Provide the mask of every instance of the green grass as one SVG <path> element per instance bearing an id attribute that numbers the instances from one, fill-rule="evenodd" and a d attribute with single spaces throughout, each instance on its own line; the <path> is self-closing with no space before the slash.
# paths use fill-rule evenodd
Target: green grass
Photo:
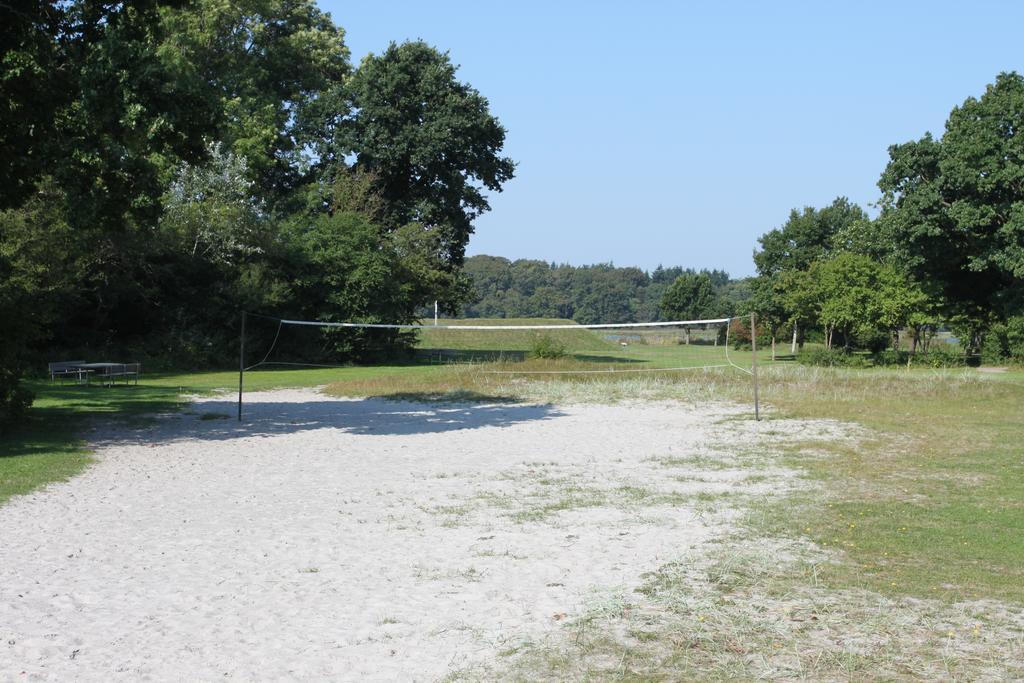
<path id="1" fill-rule="evenodd" d="M 874 371 L 837 372 L 826 391 L 805 391 L 796 387 L 774 392 L 773 400 L 785 413 L 798 417 L 826 417 L 856 422 L 873 430 L 873 435 L 857 443 L 807 444 L 828 456 L 812 455 L 805 450 L 792 453 L 789 459 L 821 483 L 826 497 L 804 497 L 773 509 L 774 531 L 804 533 L 823 545 L 841 550 L 846 561 L 826 569 L 822 579 L 837 586 L 858 586 L 892 594 L 907 594 L 955 600 L 990 597 L 1024 603 L 1024 479 L 1024 445 L 1021 426 L 1024 386 L 967 371 L 945 373 Z"/>
<path id="2" fill-rule="evenodd" d="M 605 340 L 594 331 L 579 327 L 571 320 L 534 318 L 499 319 L 444 320 L 439 322 L 443 325 L 453 326 L 545 325 L 565 325 L 567 330 L 548 330 L 542 331 L 520 330 L 505 330 L 494 332 L 479 330 L 423 329 L 418 332 L 417 347 L 426 350 L 478 351 L 501 352 L 527 352 L 537 335 L 545 335 L 562 343 L 571 352 L 599 349 L 612 351 L 617 345 Z"/>
<path id="3" fill-rule="evenodd" d="M 506 370 L 531 369 L 519 364 L 529 358 L 530 350 L 538 339 L 547 337 L 565 349 L 568 357 L 558 368 L 634 370 L 673 367 L 689 367 L 728 363 L 724 346 L 713 344 L 718 330 L 692 330 L 690 344 L 683 343 L 684 337 L 680 330 L 671 328 L 615 329 L 586 329 L 568 320 L 552 319 L 473 319 L 475 320 L 444 321 L 446 325 L 464 326 L 533 325 L 563 325 L 566 330 L 505 330 L 494 332 L 484 330 L 424 329 L 419 332 L 417 348 L 422 357 L 436 362 L 495 362 L 503 364 Z M 750 353 L 731 352 L 735 363 L 750 365 Z M 770 352 L 758 353 L 763 362 L 770 360 Z"/>

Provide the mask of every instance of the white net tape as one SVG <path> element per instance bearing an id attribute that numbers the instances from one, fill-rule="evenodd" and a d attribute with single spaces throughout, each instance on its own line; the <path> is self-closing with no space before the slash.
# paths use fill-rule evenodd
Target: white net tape
<path id="1" fill-rule="evenodd" d="M 728 323 L 732 318 L 680 321 L 665 321 L 638 323 L 602 324 L 579 324 L 571 323 L 510 325 L 496 324 L 492 325 L 474 324 L 468 321 L 464 324 L 384 324 L 280 320 L 281 324 L 312 326 L 330 328 L 353 328 L 407 330 L 422 330 L 499 331 L 526 331 L 612 329 L 658 328 L 681 327 Z"/>
<path id="2" fill-rule="evenodd" d="M 319 328 L 324 339 L 340 340 L 351 339 L 351 347 L 370 351 L 396 347 L 401 343 L 416 363 L 477 364 L 482 372 L 501 374 L 545 375 L 578 374 L 649 373 L 732 367 L 749 373 L 750 352 L 733 350 L 730 327 L 736 318 L 707 319 L 627 323 L 576 324 L 569 321 L 530 321 L 518 323 L 501 320 L 445 320 L 435 324 L 402 324 L 314 321 L 287 319 L 272 319 L 278 324 L 263 359 L 245 369 L 268 365 L 332 367 L 325 362 L 307 362 L 289 359 L 288 347 L 300 344 L 296 332 L 308 345 L 310 334 L 296 331 L 290 339 L 281 339 L 284 328 Z M 338 352 L 337 361 L 350 365 L 353 360 Z"/>

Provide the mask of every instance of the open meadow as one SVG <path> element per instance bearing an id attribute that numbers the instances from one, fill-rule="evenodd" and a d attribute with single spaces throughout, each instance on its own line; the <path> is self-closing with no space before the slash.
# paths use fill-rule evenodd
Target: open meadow
<path id="1" fill-rule="evenodd" d="M 0 527 L 4 528 L 0 669 L 43 678 L 225 673 L 242 678 L 272 676 L 478 680 L 746 678 L 1004 679 L 1024 676 L 1024 572 L 1024 457 L 1019 426 L 1024 374 L 956 370 L 831 369 L 781 363 L 762 369 L 763 421 L 752 421 L 750 376 L 730 367 L 671 372 L 552 375 L 486 373 L 507 363 L 252 371 L 246 375 L 246 420 L 235 422 L 234 372 L 167 375 L 113 388 L 37 385 L 39 408 L 26 428 L 0 442 Z M 521 369 L 578 367 L 579 359 L 518 362 Z"/>

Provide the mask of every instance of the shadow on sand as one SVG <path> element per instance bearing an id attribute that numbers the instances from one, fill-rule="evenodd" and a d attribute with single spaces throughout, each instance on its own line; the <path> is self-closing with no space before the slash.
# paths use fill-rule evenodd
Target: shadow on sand
<path id="1" fill-rule="evenodd" d="M 414 402 L 381 398 L 349 399 L 332 399 L 313 394 L 308 401 L 264 401 L 258 394 L 244 404 L 243 421 L 237 421 L 237 403 L 229 398 L 199 401 L 184 413 L 165 414 L 144 428 L 126 433 L 116 429 L 98 440 L 107 444 L 129 441 L 161 442 L 180 439 L 223 440 L 255 436 L 271 436 L 323 429 L 336 429 L 350 434 L 392 436 L 418 435 L 488 427 L 502 427 L 559 417 L 563 414 L 550 405 L 522 404 L 506 402 L 476 402 L 489 398 L 485 396 L 473 397 L 466 402 Z"/>

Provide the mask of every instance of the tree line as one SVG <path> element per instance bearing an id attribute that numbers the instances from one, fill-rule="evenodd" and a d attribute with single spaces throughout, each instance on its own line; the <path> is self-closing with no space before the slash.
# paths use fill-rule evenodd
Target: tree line
<path id="1" fill-rule="evenodd" d="M 0 282 L 0 418 L 22 411 L 30 398 L 18 379 L 49 355 L 124 354 L 169 366 L 198 367 L 225 362 L 237 349 L 237 325 L 243 308 L 281 316 L 336 320 L 409 322 L 426 303 L 441 300 L 455 311 L 470 291 L 461 269 L 474 219 L 489 209 L 486 193 L 498 191 L 514 174 L 514 163 L 502 153 L 506 132 L 481 93 L 460 79 L 447 54 L 421 41 L 394 44 L 353 66 L 341 28 L 311 0 L 145 0 L 129 4 L 75 0 L 0 4 Z M 311 335 L 311 351 L 346 358 L 357 352 L 358 339 Z"/>
<path id="2" fill-rule="evenodd" d="M 617 267 L 611 264 L 575 266 L 528 259 L 512 260 L 496 256 L 478 255 L 465 259 L 464 271 L 472 286 L 470 302 L 463 308 L 465 317 L 496 318 L 553 318 L 572 319 L 582 324 L 643 322 L 674 318 L 683 311 L 664 298 L 671 288 L 676 287 L 673 302 L 680 299 L 678 293 L 682 283 L 696 283 L 698 293 L 686 300 L 689 318 L 707 318 L 728 315 L 749 293 L 746 281 L 734 281 L 723 270 L 697 271 L 677 266 L 659 267 L 649 272 L 636 267 Z"/>
<path id="3" fill-rule="evenodd" d="M 760 314 L 772 339 L 786 330 L 795 348 L 809 331 L 821 333 L 827 346 L 844 349 L 895 347 L 900 331 L 908 333 L 911 352 L 923 350 L 938 327 L 950 327 L 962 342 L 964 351 L 994 362 L 1024 362 L 1024 135 L 1024 79 L 1018 73 L 1001 73 L 979 98 L 970 97 L 951 111 L 941 138 L 927 133 L 918 140 L 890 146 L 888 162 L 877 183 L 881 192 L 876 219 L 841 196 L 828 207 L 795 209 L 783 225 L 763 235 L 754 257 L 757 273 L 749 306 Z"/>

